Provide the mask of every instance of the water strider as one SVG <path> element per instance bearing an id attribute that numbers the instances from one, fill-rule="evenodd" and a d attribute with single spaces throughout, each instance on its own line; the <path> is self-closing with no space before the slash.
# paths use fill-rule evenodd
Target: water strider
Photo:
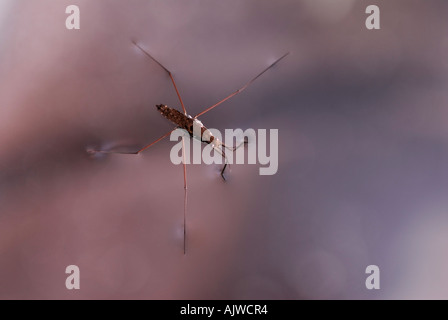
<path id="1" fill-rule="evenodd" d="M 172 82 L 182 108 L 183 113 L 178 110 L 162 104 L 156 105 L 157 110 L 167 119 L 173 123 L 176 127 L 151 143 L 134 152 L 121 152 L 100 150 L 88 151 L 94 153 L 113 153 L 138 154 L 170 135 L 175 130 L 179 128 L 185 130 L 189 134 L 191 138 L 195 138 L 204 143 L 212 145 L 213 149 L 220 153 L 226 161 L 221 171 L 221 176 L 225 182 L 224 172 L 228 164 L 227 158 L 221 147 L 223 147 L 233 152 L 239 147 L 248 142 L 245 141 L 239 145 L 234 147 L 227 146 L 213 135 L 198 119 L 198 117 L 208 112 L 244 90 L 258 78 L 268 70 L 289 54 L 289 52 L 286 53 L 245 84 L 240 88 L 215 104 L 194 116 L 188 114 L 171 72 L 133 40 L 133 44 L 143 52 L 147 56 L 155 62 L 167 72 Z M 186 222 L 187 200 L 187 176 L 185 156 L 185 152 L 183 152 L 184 195 L 183 235 L 184 241 L 183 247 L 184 255 L 186 252 Z M 182 140 L 183 146 L 183 150 L 185 150 L 185 139 L 183 136 Z"/>

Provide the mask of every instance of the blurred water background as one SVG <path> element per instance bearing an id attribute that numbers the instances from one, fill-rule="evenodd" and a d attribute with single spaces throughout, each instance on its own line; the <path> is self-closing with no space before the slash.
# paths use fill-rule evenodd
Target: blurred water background
<path id="1" fill-rule="evenodd" d="M 440 0 L 420 1 L 289 0 L 105 1 L 1 0 L 0 9 L 0 299 L 332 299 L 447 298 L 448 192 L 448 89 L 448 2 Z M 279 170 L 275 176 L 259 176 L 259 165 L 232 165 L 226 184 L 219 177 L 220 165 L 190 165 L 188 169 L 187 256 L 182 254 L 183 167 L 172 165 L 168 156 L 173 143 L 166 139 L 139 156 L 125 155 L 90 158 L 86 148 L 106 148 L 117 143 L 144 146 L 172 128 L 154 108 L 158 103 L 180 108 L 168 76 L 131 43 L 133 39 L 172 71 L 189 113 L 194 115 L 226 96 L 287 51 L 292 53 L 245 91 L 202 117 L 204 124 L 210 128 L 279 129 Z M 70 291 L 65 288 L 65 267 L 74 264 L 81 269 L 81 290 Z M 81 30 L 65 29 L 65 7 L 76 3 L 81 9 Z M 373 263 L 381 269 L 381 290 L 365 289 L 365 268 Z M 381 9 L 381 30 L 367 30 L 365 8 L 374 3 Z"/>

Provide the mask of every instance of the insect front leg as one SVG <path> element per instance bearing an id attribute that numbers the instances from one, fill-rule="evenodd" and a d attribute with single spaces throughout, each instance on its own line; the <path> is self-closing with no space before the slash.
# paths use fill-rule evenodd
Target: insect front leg
<path id="1" fill-rule="evenodd" d="M 218 143 L 220 144 L 213 144 L 213 149 L 217 152 L 225 159 L 225 163 L 221 171 L 221 177 L 222 177 L 225 182 L 226 180 L 226 179 L 224 175 L 225 169 L 226 171 L 227 166 L 229 166 L 229 162 L 228 159 L 223 150 L 221 147 L 222 143 Z"/>
<path id="2" fill-rule="evenodd" d="M 221 147 L 223 147 L 233 152 L 235 151 L 242 146 L 249 143 L 248 142 L 247 137 L 245 137 L 243 142 L 241 142 L 238 146 L 230 147 L 226 145 L 216 138 L 213 143 L 213 149 L 214 149 L 225 159 L 225 163 L 221 171 L 221 177 L 222 177 L 225 182 L 226 180 L 224 173 L 226 169 L 230 164 L 226 155 L 224 151 Z"/>
<path id="3" fill-rule="evenodd" d="M 240 148 L 242 146 L 248 144 L 248 138 L 246 137 L 245 136 L 243 142 L 241 142 L 238 146 L 230 147 L 226 145 L 223 143 L 221 143 L 222 146 L 229 150 L 233 152 Z"/>

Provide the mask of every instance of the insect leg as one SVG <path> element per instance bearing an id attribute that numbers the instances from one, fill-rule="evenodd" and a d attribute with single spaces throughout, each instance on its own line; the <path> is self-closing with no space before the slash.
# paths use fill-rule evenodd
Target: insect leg
<path id="1" fill-rule="evenodd" d="M 156 140 L 140 149 L 138 151 L 132 152 L 115 151 L 111 150 L 87 150 L 88 153 L 94 154 L 98 153 L 107 154 L 117 153 L 118 154 L 138 154 L 147 149 L 158 142 L 162 140 L 171 134 L 175 129 L 174 129 L 169 132 L 165 134 Z"/>
<path id="2" fill-rule="evenodd" d="M 145 50 L 138 44 L 134 41 L 132 41 L 134 45 L 138 48 L 147 56 L 154 61 L 162 68 L 167 72 L 174 86 L 176 93 L 181 104 L 181 106 L 185 115 L 187 115 L 187 112 L 180 94 L 177 87 L 174 79 L 171 72 Z"/>
<path id="3" fill-rule="evenodd" d="M 233 152 L 240 148 L 242 146 L 249 143 L 248 142 L 247 137 L 246 136 L 244 140 L 244 141 L 239 144 L 238 146 L 230 147 L 226 145 L 223 143 L 221 143 L 222 146 L 229 150 Z"/>
<path id="4" fill-rule="evenodd" d="M 225 182 L 226 180 L 226 179 L 224 175 L 225 169 L 226 171 L 227 166 L 230 166 L 228 159 L 224 152 L 221 148 L 218 147 L 221 145 L 225 145 L 221 143 L 217 146 L 213 146 L 213 149 L 220 154 L 225 159 L 225 163 L 221 171 L 221 176 Z"/>
<path id="5" fill-rule="evenodd" d="M 187 202 L 187 172 L 186 167 L 185 146 L 185 137 L 182 137 L 183 157 L 183 164 L 184 184 L 184 202 L 183 223 L 183 246 L 184 256 L 186 253 L 186 222 Z"/>
<path id="6" fill-rule="evenodd" d="M 208 108 L 198 114 L 194 117 L 195 119 L 218 106 L 227 100 L 231 98 L 244 90 L 258 78 L 285 57 L 290 53 L 288 52 L 282 56 L 269 66 L 266 68 L 264 70 L 249 81 L 242 87 L 231 94 L 225 98 Z"/>

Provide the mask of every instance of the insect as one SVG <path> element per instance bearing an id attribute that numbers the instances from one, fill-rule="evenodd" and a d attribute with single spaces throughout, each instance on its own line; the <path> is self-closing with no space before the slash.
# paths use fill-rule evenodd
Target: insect
<path id="1" fill-rule="evenodd" d="M 225 160 L 224 165 L 221 171 L 221 178 L 226 181 L 224 173 L 228 165 L 228 161 L 226 156 L 221 147 L 223 147 L 233 152 L 242 145 L 247 143 L 246 140 L 238 146 L 230 147 L 226 145 L 212 134 L 198 119 L 198 117 L 210 111 L 244 90 L 263 74 L 288 55 L 289 51 L 279 58 L 240 88 L 223 99 L 194 116 L 188 114 L 172 74 L 169 70 L 145 50 L 137 42 L 133 41 L 131 42 L 144 53 L 148 57 L 159 65 L 167 73 L 170 78 L 182 108 L 183 113 L 178 110 L 162 104 L 156 105 L 157 110 L 167 119 L 173 123 L 176 127 L 151 143 L 134 152 L 109 151 L 105 150 L 89 150 L 90 153 L 110 153 L 133 154 L 138 154 L 142 152 L 168 136 L 175 130 L 179 128 L 185 130 L 191 138 L 194 138 L 206 144 L 211 144 L 214 150 L 220 153 Z M 184 151 L 183 153 L 184 198 L 183 231 L 183 251 L 186 255 L 186 223 L 187 201 L 187 174 L 185 156 Z M 182 141 L 183 150 L 185 150 L 185 141 L 183 136 Z"/>

